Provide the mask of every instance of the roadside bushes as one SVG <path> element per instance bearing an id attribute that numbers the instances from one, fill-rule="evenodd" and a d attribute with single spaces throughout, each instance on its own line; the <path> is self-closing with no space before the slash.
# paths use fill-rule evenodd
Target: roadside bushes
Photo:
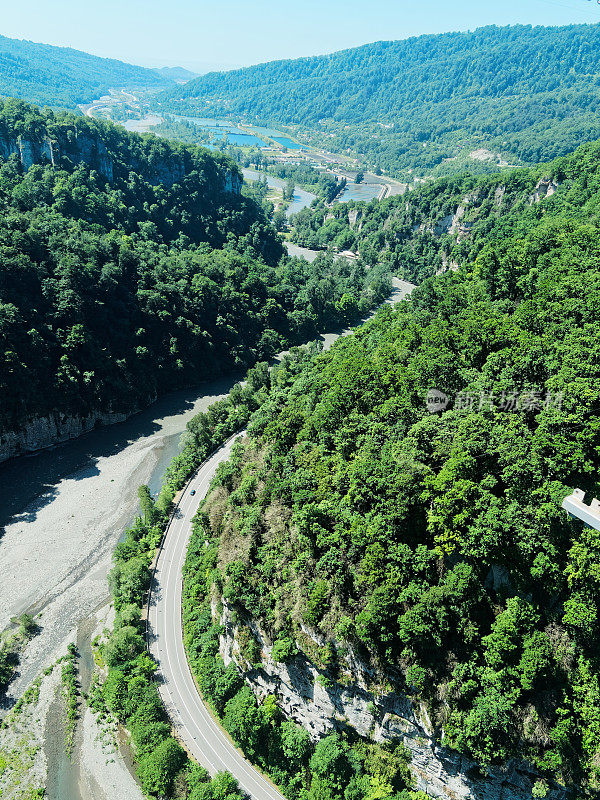
<path id="1" fill-rule="evenodd" d="M 150 794 L 165 795 L 169 790 L 177 774 L 184 765 L 186 760 L 186 753 L 171 736 L 164 739 L 143 758 L 140 763 L 140 775 L 144 789 Z"/>
<path id="2" fill-rule="evenodd" d="M 155 502 L 147 486 L 141 486 L 138 492 L 141 512 L 115 549 L 109 583 L 116 613 L 113 631 L 100 653 L 108 668 L 108 674 L 102 686 L 95 685 L 90 694 L 90 706 L 97 711 L 110 713 L 131 732 L 140 781 L 148 795 L 164 796 L 172 793 L 197 800 L 236 800 L 241 797 L 232 776 L 220 776 L 212 782 L 207 773 L 190 762 L 185 753 L 171 735 L 171 728 L 153 678 L 156 666 L 146 652 L 143 635 L 142 610 L 151 579 L 150 565 L 166 526 L 175 494 L 208 455 L 248 422 L 251 414 L 263 400 L 271 377 L 267 363 L 260 363 L 248 372 L 245 386 L 236 385 L 229 397 L 215 404 L 205 413 L 199 414 L 190 421 L 183 451 L 172 462 L 165 476 L 162 489 Z M 207 638 L 209 655 L 206 679 L 220 711 L 241 686 L 241 681 L 234 668 L 221 670 L 215 658 L 214 632 Z"/>

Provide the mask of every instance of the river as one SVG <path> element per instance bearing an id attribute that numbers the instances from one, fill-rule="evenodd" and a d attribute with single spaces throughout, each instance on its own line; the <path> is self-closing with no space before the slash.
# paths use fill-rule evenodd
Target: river
<path id="1" fill-rule="evenodd" d="M 222 377 L 191 390 L 172 393 L 125 422 L 99 429 L 77 439 L 0 465 L 0 574 L 11 578 L 0 582 L 0 630 L 8 624 L 11 617 L 26 611 L 37 614 L 41 632 L 27 645 L 18 676 L 9 687 L 8 702 L 20 696 L 38 674 L 61 655 L 76 628 L 81 652 L 89 662 L 89 634 L 83 635 L 88 621 L 109 600 L 107 578 L 114 547 L 138 510 L 137 489 L 144 482 L 156 493 L 169 463 L 180 447 L 180 440 L 189 419 L 225 395 L 241 376 Z M 83 800 L 77 763 L 68 762 L 59 746 L 48 764 L 50 777 L 48 800 Z M 395 279 L 391 302 L 396 302 L 413 289 L 411 285 Z M 341 330 L 322 335 L 326 348 L 340 336 Z"/>
<path id="2" fill-rule="evenodd" d="M 8 624 L 11 617 L 26 612 L 40 614 L 41 633 L 27 647 L 18 678 L 10 686 L 10 694 L 17 697 L 48 662 L 77 623 L 91 614 L 108 596 L 106 577 L 114 548 L 124 528 L 133 520 L 137 507 L 137 486 L 146 482 L 155 492 L 159 487 L 166 467 L 178 449 L 180 437 L 189 419 L 228 392 L 236 377 L 226 377 L 204 384 L 193 390 L 174 392 L 125 422 L 96 430 L 77 439 L 42 452 L 0 464 L 0 535 L 0 574 L 11 576 L 10 581 L 0 581 L 0 631 Z"/>
<path id="3" fill-rule="evenodd" d="M 309 206 L 316 199 L 316 195 L 296 187 L 294 192 L 294 196 L 286 212 L 288 217 L 296 213 Z M 247 169 L 242 170 L 245 179 L 251 181 L 255 181 L 266 177 L 268 186 L 272 188 L 285 189 L 288 183 L 282 179 L 255 170 Z"/>

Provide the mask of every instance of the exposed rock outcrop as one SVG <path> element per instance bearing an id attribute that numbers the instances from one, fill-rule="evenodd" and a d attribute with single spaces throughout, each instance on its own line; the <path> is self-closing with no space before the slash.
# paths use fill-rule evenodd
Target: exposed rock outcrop
<path id="1" fill-rule="evenodd" d="M 23 135 L 13 136 L 0 132 L 0 157 L 6 159 L 14 154 L 18 156 L 25 171 L 35 164 L 49 163 L 59 167 L 62 157 L 66 157 L 73 163 L 87 163 L 112 182 L 114 176 L 113 171 L 113 162 L 109 155 L 105 144 L 99 137 L 95 137 L 86 132 L 80 132 L 71 139 L 60 142 L 47 136 L 37 139 L 33 137 Z"/>
<path id="2" fill-rule="evenodd" d="M 462 202 L 458 207 L 452 218 L 448 231 L 449 234 L 456 234 L 458 242 L 469 235 L 474 223 L 473 221 L 465 221 L 464 218 L 470 206 L 477 203 L 479 196 L 478 192 L 476 191 L 465 196 Z"/>
<path id="3" fill-rule="evenodd" d="M 272 656 L 272 645 L 254 620 L 246 620 L 240 625 L 249 627 L 261 647 L 263 663 L 258 667 L 247 662 L 238 643 L 240 624 L 228 606 L 224 603 L 220 615 L 214 602 L 213 614 L 220 617 L 223 630 L 220 640 L 220 652 L 226 664 L 235 663 L 246 681 L 260 700 L 271 694 L 275 696 L 283 713 L 303 726 L 315 740 L 335 729 L 353 728 L 359 735 L 381 742 L 400 738 L 411 753 L 411 768 L 417 788 L 435 798 L 473 800 L 531 800 L 533 785 L 540 777 L 525 764 L 510 763 L 505 769 L 481 770 L 478 765 L 456 752 L 441 746 L 436 738 L 426 711 L 403 694 L 377 689 L 373 670 L 350 648 L 339 648 L 346 673 L 343 682 L 331 682 L 305 655 L 298 655 L 284 663 L 277 663 Z M 567 791 L 555 785 L 548 792 L 548 800 L 561 800 L 569 796 Z M 323 646 L 324 640 L 307 628 L 301 632 L 311 638 L 316 648 Z"/>
<path id="4" fill-rule="evenodd" d="M 35 164 L 49 164 L 58 167 L 62 164 L 86 164 L 112 182 L 115 178 L 115 164 L 100 134 L 92 129 L 79 130 L 75 128 L 63 131 L 59 139 L 44 135 L 37 138 L 32 135 L 15 135 L 0 130 L 0 158 L 7 160 L 12 154 L 18 157 L 24 169 L 27 170 Z M 195 167 L 190 160 L 182 155 L 174 154 L 168 157 L 154 159 L 150 165 L 147 161 L 137 161 L 132 153 L 132 159 L 129 167 L 143 175 L 150 183 L 171 186 L 180 181 Z M 242 180 L 239 174 L 225 169 L 222 173 L 222 191 L 237 195 L 241 193 Z"/>
<path id="5" fill-rule="evenodd" d="M 530 197 L 530 205 L 537 204 L 542 200 L 550 197 L 555 193 L 558 188 L 558 183 L 553 180 L 552 178 L 544 177 L 537 184 L 533 194 Z"/>
<path id="6" fill-rule="evenodd" d="M 359 212 L 358 209 L 353 209 L 349 212 L 348 216 L 349 224 L 351 228 L 354 228 L 356 224 L 358 217 Z"/>
<path id="7" fill-rule="evenodd" d="M 454 272 L 458 271 L 460 267 L 458 262 L 453 259 L 449 260 L 445 254 L 442 254 L 442 263 L 440 268 L 436 268 L 435 274 L 438 275 L 443 274 L 449 271 Z"/>
<path id="8" fill-rule="evenodd" d="M 100 412 L 92 413 L 87 416 L 71 416 L 58 413 L 54 413 L 44 417 L 39 417 L 30 419 L 18 429 L 0 434 L 0 463 L 10 458 L 34 451 L 75 438 L 100 426 L 123 421 L 136 412 L 134 408 L 129 414 L 123 413 Z"/>

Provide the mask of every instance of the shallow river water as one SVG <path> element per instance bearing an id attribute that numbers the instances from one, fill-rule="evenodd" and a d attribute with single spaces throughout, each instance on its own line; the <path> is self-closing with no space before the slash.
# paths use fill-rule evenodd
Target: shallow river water
<path id="1" fill-rule="evenodd" d="M 0 582 L 0 630 L 8 624 L 11 617 L 26 611 L 39 615 L 40 633 L 28 644 L 20 668 L 20 674 L 11 685 L 7 701 L 18 697 L 43 669 L 63 653 L 70 635 L 77 628 L 77 641 L 81 655 L 82 681 L 87 684 L 92 666 L 87 622 L 108 600 L 107 574 L 111 566 L 111 555 L 125 528 L 132 521 L 137 510 L 137 488 L 144 482 L 156 493 L 169 462 L 179 450 L 180 439 L 190 418 L 224 396 L 241 376 L 229 376 L 186 391 L 174 392 L 125 422 L 99 429 L 55 448 L 0 464 L 0 573 L 11 578 Z M 82 800 L 77 762 L 66 759 L 63 748 L 55 747 L 48 750 L 48 800 Z M 411 285 L 395 279 L 391 302 L 398 301 L 412 289 Z M 59 706 L 54 707 L 46 723 L 53 728 L 53 738 L 60 737 Z M 343 331 L 337 331 L 321 336 L 327 348 Z"/>

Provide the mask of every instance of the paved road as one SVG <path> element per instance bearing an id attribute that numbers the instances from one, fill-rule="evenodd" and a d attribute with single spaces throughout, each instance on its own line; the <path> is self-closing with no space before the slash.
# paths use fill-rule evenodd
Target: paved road
<path id="1" fill-rule="evenodd" d="M 162 678 L 159 690 L 178 735 L 191 755 L 213 775 L 220 771 L 228 771 L 237 779 L 241 787 L 255 800 L 283 800 L 280 792 L 244 759 L 212 716 L 199 696 L 184 651 L 181 611 L 183 566 L 192 529 L 192 520 L 201 501 L 206 495 L 218 465 L 228 459 L 235 439 L 231 439 L 204 464 L 185 490 L 165 537 L 164 544 L 158 559 L 153 588 L 149 620 L 151 652 L 157 660 Z"/>
<path id="2" fill-rule="evenodd" d="M 229 771 L 238 781 L 241 788 L 255 800 L 284 800 L 279 791 L 242 756 L 208 710 L 197 691 L 187 660 L 184 648 L 181 610 L 182 606 L 182 577 L 184 563 L 192 530 L 192 520 L 200 503 L 206 495 L 218 466 L 229 458 L 236 436 L 231 439 L 204 464 L 185 489 L 164 538 L 163 546 L 158 558 L 152 587 L 149 617 L 149 633 L 150 649 L 159 666 L 160 693 L 176 732 L 190 754 L 213 775 L 220 771 Z M 407 296 L 414 287 L 407 282 L 393 279 L 393 293 L 388 302 L 395 303 Z M 340 334 L 324 337 L 327 347 Z"/>

